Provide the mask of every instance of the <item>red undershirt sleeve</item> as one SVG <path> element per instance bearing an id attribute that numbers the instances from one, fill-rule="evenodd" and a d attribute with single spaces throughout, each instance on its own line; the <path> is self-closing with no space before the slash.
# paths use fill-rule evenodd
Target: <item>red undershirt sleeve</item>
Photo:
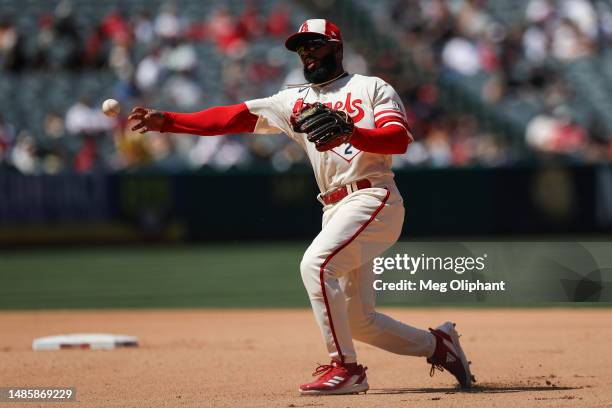
<path id="1" fill-rule="evenodd" d="M 214 107 L 197 112 L 191 113 L 164 112 L 165 120 L 162 128 L 162 132 L 182 133 L 193 134 L 203 136 L 210 136 L 234 133 L 252 133 L 255 129 L 259 117 L 251 113 L 245 103 L 235 105 Z"/>
<path id="2" fill-rule="evenodd" d="M 354 147 L 362 151 L 373 153 L 386 154 L 402 154 L 406 152 L 408 146 L 412 141 L 412 137 L 403 125 L 396 124 L 390 124 L 381 128 L 369 129 L 360 128 L 356 127 L 350 142 Z"/>

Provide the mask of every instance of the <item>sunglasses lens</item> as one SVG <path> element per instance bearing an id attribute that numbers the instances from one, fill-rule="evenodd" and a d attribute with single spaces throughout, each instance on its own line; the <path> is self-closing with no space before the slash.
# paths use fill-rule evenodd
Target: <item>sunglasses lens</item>
<path id="1" fill-rule="evenodd" d="M 325 45 L 327 44 L 327 40 L 320 38 L 322 39 L 316 39 L 310 40 L 305 42 L 296 49 L 297 53 L 300 54 L 307 50 L 309 51 L 313 51 L 320 48 Z"/>

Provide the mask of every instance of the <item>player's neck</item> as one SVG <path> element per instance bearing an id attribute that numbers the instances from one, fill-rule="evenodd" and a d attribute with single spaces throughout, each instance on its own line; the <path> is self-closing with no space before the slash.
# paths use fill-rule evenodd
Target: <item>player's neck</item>
<path id="1" fill-rule="evenodd" d="M 315 84 L 312 84 L 313 87 L 317 87 L 319 88 L 327 85 L 330 84 L 335 81 L 348 75 L 348 73 L 344 70 L 342 66 L 340 66 L 338 70 L 335 71 L 333 75 L 330 75 L 330 79 L 327 80 L 323 82 Z"/>
<path id="2" fill-rule="evenodd" d="M 334 75 L 330 75 L 330 79 L 319 83 L 313 83 L 309 82 L 297 84 L 288 84 L 286 88 L 321 88 L 334 82 L 335 81 L 349 75 L 348 74 L 341 65 L 339 68 L 334 71 Z"/>

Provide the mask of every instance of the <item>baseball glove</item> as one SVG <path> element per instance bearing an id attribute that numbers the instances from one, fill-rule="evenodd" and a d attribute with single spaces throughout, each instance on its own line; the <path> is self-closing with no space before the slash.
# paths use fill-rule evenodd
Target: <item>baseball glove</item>
<path id="1" fill-rule="evenodd" d="M 314 143 L 317 150 L 321 152 L 330 150 L 344 143 L 348 142 L 353 134 L 354 128 L 354 124 L 351 117 L 346 113 L 342 111 L 332 109 L 321 103 L 319 102 L 312 104 L 304 104 L 302 108 L 291 116 L 291 123 L 294 131 L 307 134 L 308 141 Z"/>

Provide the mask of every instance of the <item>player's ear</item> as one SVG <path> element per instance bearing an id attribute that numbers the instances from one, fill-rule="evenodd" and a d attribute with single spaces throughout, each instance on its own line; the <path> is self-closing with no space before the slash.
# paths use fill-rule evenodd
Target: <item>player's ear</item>
<path id="1" fill-rule="evenodd" d="M 335 49 L 335 53 L 336 59 L 338 62 L 342 62 L 343 56 L 343 45 L 340 41 L 339 43 L 336 43 Z"/>

